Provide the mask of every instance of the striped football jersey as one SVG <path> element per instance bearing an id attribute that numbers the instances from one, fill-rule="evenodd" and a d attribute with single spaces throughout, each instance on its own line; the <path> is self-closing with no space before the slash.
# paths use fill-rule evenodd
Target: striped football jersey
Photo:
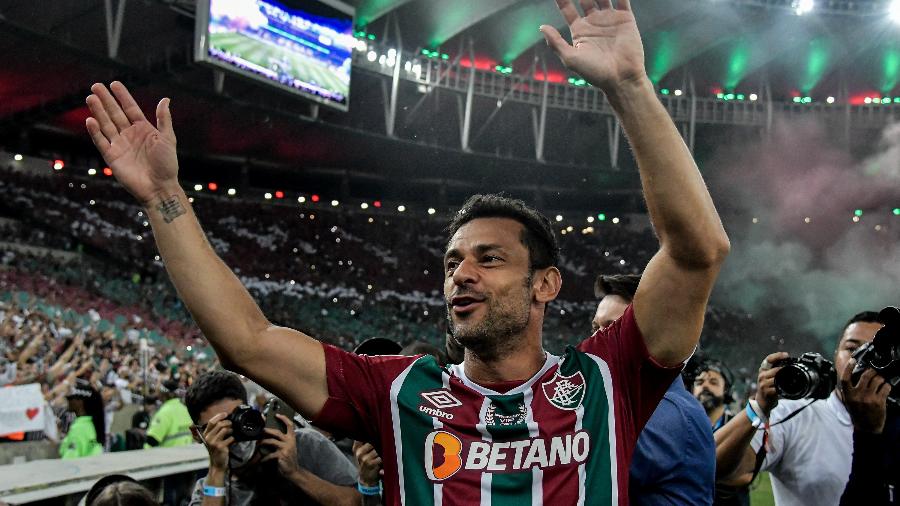
<path id="1" fill-rule="evenodd" d="M 680 368 L 662 368 L 650 357 L 630 309 L 616 323 L 574 347 L 569 347 L 561 357 L 547 354 L 543 367 L 530 380 L 514 385 L 479 385 L 468 378 L 462 365 L 443 368 L 430 356 L 404 357 L 360 357 L 326 345 L 326 363 L 330 398 L 314 423 L 327 430 L 375 444 L 384 462 L 384 504 L 417 506 L 464 505 L 628 505 L 628 467 L 638 435 Z"/>

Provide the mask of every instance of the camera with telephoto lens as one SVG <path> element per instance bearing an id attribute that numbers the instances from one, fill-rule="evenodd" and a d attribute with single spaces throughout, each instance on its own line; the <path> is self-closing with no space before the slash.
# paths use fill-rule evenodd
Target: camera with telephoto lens
<path id="1" fill-rule="evenodd" d="M 232 422 L 232 435 L 236 442 L 258 440 L 262 439 L 264 435 L 264 430 L 266 422 L 262 414 L 257 410 L 247 405 L 240 405 L 234 409 L 227 419 Z"/>
<path id="2" fill-rule="evenodd" d="M 836 385 L 837 377 L 833 364 L 818 353 L 805 353 L 797 358 L 791 358 L 776 362 L 773 367 L 782 367 L 776 374 L 774 379 L 775 387 L 779 397 L 785 399 L 801 399 L 805 398 L 818 399 L 824 399 L 828 397 Z"/>
<path id="3" fill-rule="evenodd" d="M 852 356 L 856 359 L 857 363 L 851 375 L 853 385 L 857 384 L 862 373 L 869 368 L 873 369 L 893 387 L 887 401 L 900 407 L 900 356 L 900 309 L 893 307 L 888 307 L 879 312 L 879 321 L 885 325 L 876 334 L 872 341 L 862 346 L 855 351 Z"/>

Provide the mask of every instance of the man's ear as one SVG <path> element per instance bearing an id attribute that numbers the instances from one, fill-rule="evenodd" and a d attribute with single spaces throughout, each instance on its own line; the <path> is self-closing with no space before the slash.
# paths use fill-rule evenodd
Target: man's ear
<path id="1" fill-rule="evenodd" d="M 562 282 L 560 272 L 555 266 L 543 269 L 539 269 L 535 271 L 535 276 L 533 282 L 534 297 L 536 302 L 545 304 L 556 299 L 560 291 Z"/>

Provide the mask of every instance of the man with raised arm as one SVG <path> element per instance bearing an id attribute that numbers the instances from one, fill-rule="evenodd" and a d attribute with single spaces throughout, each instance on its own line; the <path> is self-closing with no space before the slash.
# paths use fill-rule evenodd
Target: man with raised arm
<path id="1" fill-rule="evenodd" d="M 177 179 L 175 143 L 168 98 L 157 106 L 157 129 L 150 124 L 123 85 L 112 83 L 112 94 L 101 84 L 93 85 L 87 129 L 119 181 L 147 208 L 161 254 L 176 288 L 225 365 L 254 379 L 325 429 L 374 444 L 384 463 L 384 502 L 391 505 L 458 504 L 628 505 L 628 465 L 638 434 L 697 343 L 709 294 L 730 245 L 704 182 L 670 117 L 658 100 L 645 71 L 642 45 L 629 1 L 580 1 L 582 14 L 571 0 L 556 0 L 575 38 L 571 46 L 550 25 L 540 29 L 568 67 L 605 92 L 630 140 L 638 162 L 647 204 L 661 247 L 648 265 L 633 301 L 619 320 L 557 357 L 543 351 L 542 328 L 546 305 L 556 298 L 561 286 L 557 243 L 549 220 L 521 202 L 491 195 L 472 197 L 452 220 L 444 261 L 444 289 L 450 333 L 466 350 L 463 364 L 442 369 L 432 357 L 366 357 L 341 351 L 294 330 L 273 326 L 208 244 Z"/>

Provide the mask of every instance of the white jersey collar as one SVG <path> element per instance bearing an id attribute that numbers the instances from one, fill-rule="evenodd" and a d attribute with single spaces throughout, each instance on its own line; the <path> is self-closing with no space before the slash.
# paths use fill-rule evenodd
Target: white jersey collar
<path id="1" fill-rule="evenodd" d="M 506 392 L 500 392 L 481 386 L 470 379 L 465 372 L 464 364 L 457 364 L 450 367 L 451 374 L 457 376 L 463 384 L 481 394 L 482 395 L 510 395 L 524 392 L 530 389 L 536 381 L 540 378 L 551 368 L 560 363 L 560 358 L 550 353 L 546 353 L 545 361 L 543 367 L 529 379 L 520 385 Z"/>

